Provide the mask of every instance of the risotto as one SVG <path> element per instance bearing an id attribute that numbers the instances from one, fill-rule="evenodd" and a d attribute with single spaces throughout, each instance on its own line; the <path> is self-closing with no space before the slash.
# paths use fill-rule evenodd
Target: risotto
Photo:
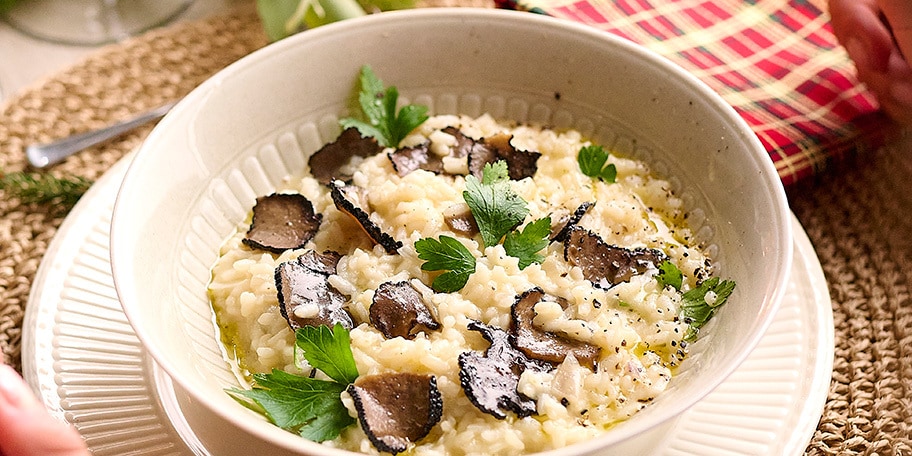
<path id="1" fill-rule="evenodd" d="M 281 269 L 306 254 L 321 262 L 323 253 L 332 253 L 332 267 L 320 274 L 323 293 L 329 291 L 347 322 L 350 347 L 359 378 L 395 373 L 417 374 L 431 379 L 432 399 L 443 405 L 419 437 L 406 437 L 404 447 L 379 445 L 364 417 L 323 444 L 369 454 L 405 451 L 413 455 L 515 454 L 550 450 L 592 438 L 644 408 L 666 388 L 694 335 L 694 319 L 683 317 L 687 294 L 712 278 L 711 260 L 693 239 L 681 199 L 674 195 L 668 182 L 653 175 L 645 163 L 609 154 L 604 168 L 610 176 L 593 176 L 582 173 L 580 151 L 592 145 L 576 131 L 557 131 L 539 126 L 501 123 L 487 115 L 476 118 L 446 115 L 431 117 L 405 137 L 397 152 L 409 160 L 396 162 L 396 149 L 354 156 L 335 171 L 346 178 L 320 182 L 314 169 L 284 183 L 278 194 L 301 194 L 310 205 L 318 227 L 300 247 L 271 251 L 245 242 L 247 223 L 223 245 L 213 269 L 209 293 L 227 352 L 245 382 L 254 374 L 277 370 L 308 377 L 312 369 L 296 349 L 295 323 L 319 313 L 318 304 L 290 306 L 279 289 L 295 278 Z M 506 227 L 507 235 L 490 241 L 469 196 L 474 190 L 483 193 L 496 184 L 524 209 L 521 223 Z M 534 153 L 534 166 L 521 177 L 511 172 L 529 163 L 505 158 L 511 178 L 492 183 L 497 156 L 474 178 L 471 160 L 455 150 L 486 138 L 499 138 L 520 153 Z M 453 239 L 475 269 L 431 268 L 427 249 L 442 246 Z M 407 290 L 419 304 L 420 311 L 380 318 L 373 314 L 395 286 Z M 490 385 L 472 382 L 481 376 L 516 375 L 506 379 L 507 396 L 488 397 Z M 338 395 L 352 420 L 362 412 L 357 390 L 347 388 Z M 718 306 L 722 292 L 703 290 L 699 305 Z M 525 234 L 538 240 L 517 255 Z M 456 274 L 456 284 L 435 281 L 449 273 Z M 412 165 L 440 161 L 432 171 Z M 500 356 L 507 368 L 484 363 Z M 613 265 L 606 277 L 592 271 Z M 621 264 L 606 252 L 616 252 L 627 264 Z M 379 230 L 393 245 L 376 238 Z M 531 236 L 544 226 L 546 236 Z M 410 153 L 420 147 L 428 157 Z M 391 329 L 407 320 L 413 325 Z"/>

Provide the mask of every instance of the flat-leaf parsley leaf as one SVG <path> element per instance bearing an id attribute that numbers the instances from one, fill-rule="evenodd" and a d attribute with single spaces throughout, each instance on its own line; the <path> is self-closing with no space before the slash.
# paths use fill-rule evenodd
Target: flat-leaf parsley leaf
<path id="1" fill-rule="evenodd" d="M 578 155 L 578 163 L 583 174 L 590 177 L 596 178 L 609 183 L 614 183 L 616 180 L 617 171 L 614 164 L 606 164 L 610 154 L 598 145 L 590 145 L 582 147 Z"/>
<path id="2" fill-rule="evenodd" d="M 364 136 L 374 137 L 382 147 L 397 147 L 404 137 L 418 126 L 428 119 L 427 106 L 417 105 L 406 105 L 397 111 L 398 91 L 395 87 L 385 88 L 382 81 L 378 78 L 370 67 L 366 65 L 361 68 L 360 79 L 360 88 L 358 99 L 363 113 L 367 121 L 351 117 L 340 120 L 340 124 L 345 128 L 355 127 Z"/>
<path id="3" fill-rule="evenodd" d="M 458 291 L 464 287 L 470 275 L 475 271 L 476 261 L 474 257 L 468 249 L 456 239 L 442 234 L 438 240 L 431 238 L 424 238 L 414 242 L 419 258 L 426 261 L 420 268 L 426 271 L 447 271 L 436 278 L 431 285 L 435 291 L 446 293 Z"/>
<path id="4" fill-rule="evenodd" d="M 721 279 L 717 277 L 712 277 L 700 283 L 698 287 L 685 292 L 682 296 L 682 303 L 681 314 L 690 327 L 686 339 L 691 340 L 695 339 L 700 328 L 711 319 L 717 309 L 724 304 L 735 288 L 735 282 Z"/>
<path id="5" fill-rule="evenodd" d="M 548 246 L 551 229 L 551 221 L 550 217 L 546 217 L 527 224 L 522 231 L 512 231 L 507 234 L 504 240 L 503 245 L 505 250 L 508 255 L 518 258 L 520 269 L 524 269 L 533 263 L 540 263 L 544 260 L 544 256 L 538 253 Z"/>
<path id="6" fill-rule="evenodd" d="M 659 267 L 659 272 L 656 276 L 656 280 L 661 287 L 670 286 L 679 291 L 683 285 L 683 274 L 677 266 L 671 262 L 666 260 Z"/>
<path id="7" fill-rule="evenodd" d="M 304 359 L 312 366 L 321 371 L 337 382 L 345 384 L 353 383 L 358 376 L 357 368 L 351 350 L 349 333 L 341 324 L 337 324 L 331 329 L 326 325 L 312 326 L 305 326 L 295 331 L 296 341 L 296 348 L 300 350 Z"/>
<path id="8" fill-rule="evenodd" d="M 464 198 L 476 220 L 485 248 L 498 244 L 505 235 L 519 225 L 529 213 L 527 202 L 512 190 L 509 180 L 507 165 L 505 161 L 498 161 L 492 164 L 485 164 L 481 181 L 470 175 L 466 177 L 466 189 L 463 193 Z"/>
<path id="9" fill-rule="evenodd" d="M 274 369 L 270 374 L 257 373 L 253 375 L 255 387 L 249 390 L 231 389 L 227 392 L 237 400 L 242 401 L 246 398 L 253 401 L 262 409 L 262 413 L 272 422 L 283 429 L 296 433 L 307 439 L 319 442 L 336 438 L 344 428 L 354 423 L 341 400 L 340 394 L 348 386 L 336 382 L 314 379 Z"/>
<path id="10" fill-rule="evenodd" d="M 248 390 L 234 388 L 225 390 L 229 395 L 243 405 L 266 416 L 269 420 L 278 426 L 313 441 L 320 442 L 337 438 L 342 430 L 355 422 L 342 402 L 341 393 L 357 378 L 358 374 L 351 350 L 349 332 L 338 323 L 333 329 L 325 326 L 300 328 L 296 332 L 296 349 L 315 368 L 322 371 L 333 380 L 323 380 L 292 374 L 275 369 L 270 373 L 253 373 L 254 386 Z"/>

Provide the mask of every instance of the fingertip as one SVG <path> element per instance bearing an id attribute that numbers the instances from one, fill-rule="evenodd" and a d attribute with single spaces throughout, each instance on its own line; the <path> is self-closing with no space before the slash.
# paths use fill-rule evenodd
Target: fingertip
<path id="1" fill-rule="evenodd" d="M 882 21 L 880 8 L 872 0 L 830 1 L 830 10 L 833 32 L 861 71 L 867 71 L 881 73 L 888 71 L 889 57 L 894 48 L 893 40 L 888 26 Z"/>
<path id="2" fill-rule="evenodd" d="M 901 81 L 893 84 L 890 88 L 890 96 L 902 105 L 909 107 L 912 107 L 912 82 L 908 81 Z"/>
<path id="3" fill-rule="evenodd" d="M 861 74 L 862 73 L 873 69 L 868 59 L 868 52 L 864 43 L 863 43 L 858 37 L 850 37 L 844 46 L 849 57 L 855 64 Z"/>
<path id="4" fill-rule="evenodd" d="M 0 401 L 1 409 L 15 408 L 17 409 L 28 404 L 31 395 L 31 391 L 20 376 L 11 366 L 4 364 L 0 364 Z"/>

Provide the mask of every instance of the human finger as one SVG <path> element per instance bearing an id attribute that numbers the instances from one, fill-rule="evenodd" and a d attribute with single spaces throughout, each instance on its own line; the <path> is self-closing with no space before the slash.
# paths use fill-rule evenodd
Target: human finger
<path id="1" fill-rule="evenodd" d="M 883 110 L 892 118 L 902 125 L 912 126 L 912 68 L 904 58 L 896 51 L 890 56 L 887 72 L 865 72 L 859 71 L 858 77 L 876 97 Z"/>
<path id="2" fill-rule="evenodd" d="M 878 0 L 879 7 L 883 13 L 891 30 L 897 46 L 905 56 L 912 57 L 912 4 L 907 0 Z"/>
<path id="3" fill-rule="evenodd" d="M 829 10 L 833 31 L 839 41 L 846 49 L 848 53 L 860 71 L 883 72 L 887 70 L 890 55 L 895 47 L 889 29 L 882 19 L 882 12 L 876 0 L 829 0 Z"/>
<path id="4" fill-rule="evenodd" d="M 19 374 L 8 365 L 0 364 L 0 455 L 11 456 L 85 456 L 89 454 L 84 441 L 74 428 L 53 418 L 47 412 L 43 405 L 34 395 Z"/>

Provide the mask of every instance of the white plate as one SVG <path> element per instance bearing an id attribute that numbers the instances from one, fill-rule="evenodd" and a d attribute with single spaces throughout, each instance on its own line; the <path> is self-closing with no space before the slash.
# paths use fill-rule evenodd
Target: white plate
<path id="1" fill-rule="evenodd" d="M 120 455 L 132 453 L 171 455 L 210 454 L 185 422 L 182 407 L 193 407 L 145 354 L 122 311 L 113 286 L 109 258 L 109 225 L 115 197 L 129 160 L 129 156 L 120 161 L 95 184 L 70 213 L 50 245 L 33 284 L 23 328 L 23 368 L 25 378 L 55 416 L 76 425 L 96 455 Z M 766 335 L 744 364 L 715 391 L 661 431 L 662 438 L 637 447 L 646 455 L 802 455 L 815 430 L 826 400 L 832 370 L 834 334 L 831 305 L 825 278 L 813 247 L 794 216 L 795 254 L 791 280 L 783 303 Z"/>

